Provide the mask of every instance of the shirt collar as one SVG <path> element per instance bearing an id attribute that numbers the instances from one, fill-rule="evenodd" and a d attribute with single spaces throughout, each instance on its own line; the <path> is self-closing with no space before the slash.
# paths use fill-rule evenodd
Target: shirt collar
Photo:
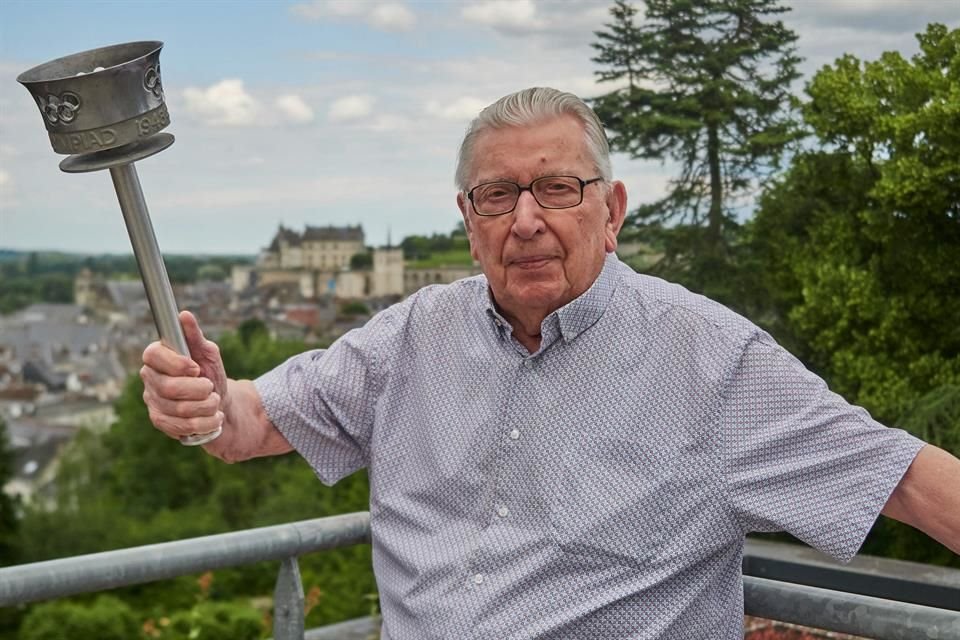
<path id="1" fill-rule="evenodd" d="M 591 286 L 582 294 L 545 318 L 542 325 L 542 332 L 547 331 L 558 322 L 560 333 L 565 341 L 569 342 L 598 321 L 605 311 L 616 289 L 618 278 L 618 267 L 619 261 L 615 254 L 607 253 L 601 272 Z M 485 289 L 485 311 L 492 319 L 501 335 L 509 335 L 511 325 L 496 309 L 491 290 L 488 283 Z"/>
<path id="2" fill-rule="evenodd" d="M 619 261 L 614 253 L 607 253 L 601 272 L 590 288 L 577 298 L 555 312 L 559 319 L 561 333 L 565 341 L 569 342 L 598 321 L 605 311 L 616 289 L 618 278 L 618 267 Z"/>

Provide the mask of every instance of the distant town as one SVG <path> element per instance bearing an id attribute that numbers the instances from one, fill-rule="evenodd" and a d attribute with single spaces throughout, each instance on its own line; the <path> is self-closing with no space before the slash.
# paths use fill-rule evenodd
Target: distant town
<path id="1" fill-rule="evenodd" d="M 0 419 L 6 423 L 9 440 L 15 453 L 16 475 L 3 489 L 30 501 L 55 476 L 58 450 L 81 428 L 107 429 L 114 418 L 113 405 L 129 375 L 139 369 L 140 353 L 157 336 L 142 282 L 128 274 L 117 280 L 83 267 L 73 278 L 73 300 L 69 303 L 36 302 L 7 315 L 0 315 Z M 194 282 L 173 285 L 178 307 L 196 312 L 206 333 L 215 338 L 251 319 L 260 319 L 274 338 L 300 339 L 309 344 L 329 340 L 365 322 L 371 314 L 428 284 L 447 283 L 479 272 L 469 256 L 465 238 L 451 240 L 452 249 L 442 253 L 439 260 L 405 260 L 401 246 L 367 248 L 362 227 L 308 227 L 299 231 L 280 226 L 268 246 L 246 264 L 235 264 L 228 275 L 221 268 L 205 275 L 202 270 Z"/>

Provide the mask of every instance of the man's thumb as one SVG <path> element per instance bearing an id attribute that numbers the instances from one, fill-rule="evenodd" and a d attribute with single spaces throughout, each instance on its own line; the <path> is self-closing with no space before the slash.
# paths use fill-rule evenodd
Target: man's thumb
<path id="1" fill-rule="evenodd" d="M 190 356 L 196 361 L 205 354 L 205 338 L 195 316 L 190 311 L 181 311 L 179 317 L 184 334 L 185 339 L 190 352 Z"/>

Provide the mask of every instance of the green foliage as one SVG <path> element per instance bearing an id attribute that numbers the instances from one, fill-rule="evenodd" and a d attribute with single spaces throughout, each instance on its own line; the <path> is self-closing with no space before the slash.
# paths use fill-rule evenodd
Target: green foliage
<path id="1" fill-rule="evenodd" d="M 69 303 L 73 301 L 73 280 L 83 267 L 89 269 L 94 273 L 109 279 L 130 279 L 139 278 L 139 272 L 133 255 L 100 255 L 96 256 L 53 252 L 33 252 L 25 253 L 7 251 L 0 253 L 0 314 L 8 314 L 37 302 Z M 179 284 L 194 282 L 199 279 L 223 280 L 233 265 L 251 263 L 251 258 L 243 256 L 163 256 L 171 282 Z"/>
<path id="2" fill-rule="evenodd" d="M 217 282 L 225 280 L 227 277 L 227 271 L 223 266 L 211 263 L 207 263 L 198 267 L 196 273 L 196 279 L 202 281 L 212 281 Z"/>
<path id="3" fill-rule="evenodd" d="M 473 258 L 468 247 L 464 241 L 464 247 L 447 251 L 439 251 L 432 253 L 427 257 L 413 260 L 407 263 L 409 268 L 436 268 L 452 266 L 473 266 Z"/>
<path id="4" fill-rule="evenodd" d="M 6 493 L 0 490 L 0 567 L 15 564 L 16 560 L 15 536 L 17 528 L 17 501 Z M 14 475 L 14 459 L 7 433 L 7 428 L 4 420 L 0 417 L 0 488 L 4 486 Z"/>
<path id="5" fill-rule="evenodd" d="M 159 542 L 363 510 L 369 508 L 368 483 L 365 472 L 352 475 L 331 488 L 321 487 L 311 468 L 298 456 L 290 455 L 229 465 L 163 436 L 150 425 L 142 398 L 142 382 L 132 375 L 115 407 L 118 419 L 104 435 L 81 431 L 64 453 L 55 483 L 55 509 L 34 504 L 26 508 L 16 542 L 23 562 Z M 250 598 L 271 595 L 279 566 L 273 562 L 214 572 L 206 582 L 189 577 L 117 591 L 143 625 L 148 619 L 158 638 L 258 638 L 263 636 L 262 614 L 241 602 Z M 368 595 L 376 591 L 368 545 L 354 548 L 308 555 L 299 559 L 306 589 L 320 595 L 310 618 L 310 624 L 325 624 L 369 613 Z M 219 343 L 230 376 L 252 378 L 305 348 L 304 343 L 272 341 L 261 322 L 249 321 L 235 334 L 225 335 Z M 106 637 L 76 634 L 70 640 Z"/>
<path id="6" fill-rule="evenodd" d="M 350 262 L 350 270 L 364 270 L 371 269 L 373 265 L 373 255 L 372 251 L 365 251 L 352 255 Z"/>
<path id="7" fill-rule="evenodd" d="M 627 85 L 593 100 L 594 108 L 609 131 L 611 148 L 635 158 L 673 160 L 681 165 L 680 175 L 671 181 L 669 194 L 659 201 L 642 205 L 633 216 L 634 222 L 649 231 L 646 241 L 663 244 L 667 260 L 659 273 L 673 277 L 682 273 L 700 291 L 699 283 L 718 282 L 730 275 L 716 270 L 730 259 L 726 252 L 736 226 L 734 210 L 738 198 L 750 193 L 755 178 L 777 166 L 784 149 L 801 135 L 793 114 L 795 103 L 789 86 L 798 76 L 794 43 L 798 37 L 773 17 L 787 10 L 773 0 L 703 0 L 699 1 L 647 0 L 644 20 L 636 20 L 638 10 L 624 0 L 617 0 L 611 11 L 613 21 L 597 34 L 595 62 L 602 67 L 596 74 L 600 82 L 619 82 Z"/>
<path id="8" fill-rule="evenodd" d="M 101 595 L 91 604 L 80 604 L 63 601 L 56 601 L 37 605 L 25 618 L 19 634 L 20 640 L 76 640 L 80 639 L 101 640 L 129 640 L 140 636 L 140 630 L 137 618 L 129 606 L 114 596 Z"/>
<path id="9" fill-rule="evenodd" d="M 158 640 L 258 640 L 264 636 L 265 629 L 263 615 L 251 606 L 237 602 L 203 602 L 188 611 L 180 611 L 171 616 L 168 624 L 151 624 L 151 630 L 156 630 L 148 636 Z"/>
<path id="10" fill-rule="evenodd" d="M 960 31 L 932 25 L 919 37 L 922 51 L 909 63 L 894 53 L 883 54 L 877 62 L 861 63 L 849 55 L 822 69 L 807 86 L 811 99 L 803 111 L 815 132 L 834 149 L 800 155 L 787 175 L 763 196 L 752 230 L 770 298 L 792 337 L 805 348 L 802 355 L 829 379 L 832 387 L 847 398 L 870 409 L 881 420 L 891 424 L 925 394 L 938 386 L 960 383 L 960 301 L 955 286 L 960 280 L 960 97 Z"/>
<path id="11" fill-rule="evenodd" d="M 343 304 L 340 309 L 340 314 L 347 316 L 363 316 L 370 315 L 370 310 L 363 302 L 357 301 L 351 301 Z"/>
<path id="12" fill-rule="evenodd" d="M 960 387 L 948 385 L 933 390 L 919 399 L 911 410 L 899 420 L 899 424 L 916 436 L 955 455 L 960 455 Z M 881 518 L 874 526 L 862 552 L 920 562 L 960 568 L 960 557 L 941 545 L 932 543 L 926 535 L 911 527 L 888 518 Z"/>
<path id="13" fill-rule="evenodd" d="M 218 341 L 225 367 L 229 376 L 238 379 L 251 379 L 256 377 L 292 356 L 305 350 L 306 346 L 301 340 L 273 340 L 264 324 L 260 320 L 252 319 L 242 323 L 237 334 L 225 334 Z"/>
<path id="14" fill-rule="evenodd" d="M 952 385 L 945 385 L 934 390 L 920 398 L 915 404 L 912 410 L 899 421 L 899 425 L 924 441 L 960 456 L 960 386 Z"/>
<path id="15" fill-rule="evenodd" d="M 428 261 L 436 254 L 448 254 L 461 255 L 465 252 L 469 254 L 469 243 L 464 231 L 459 227 L 448 235 L 440 234 L 434 234 L 430 236 L 420 236 L 416 235 L 408 236 L 401 243 L 405 260 L 412 261 Z"/>
<path id="16" fill-rule="evenodd" d="M 39 275 L 17 275 L 0 277 L 0 314 L 9 314 L 36 302 L 69 303 L 73 301 L 73 277 L 61 274 L 43 274 Z"/>

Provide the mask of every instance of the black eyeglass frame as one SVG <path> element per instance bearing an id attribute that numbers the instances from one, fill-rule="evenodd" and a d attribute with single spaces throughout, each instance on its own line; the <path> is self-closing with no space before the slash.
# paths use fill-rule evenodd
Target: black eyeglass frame
<path id="1" fill-rule="evenodd" d="M 563 175 L 551 175 L 543 176 L 532 181 L 528 185 L 524 186 L 518 183 L 506 180 L 497 180 L 479 184 L 470 189 L 466 194 L 476 214 L 485 217 L 494 217 L 509 214 L 515 210 L 523 191 L 529 191 L 539 206 L 545 209 L 558 210 L 571 208 L 582 205 L 585 187 L 591 184 L 603 181 L 602 175 L 585 181 L 577 176 Z M 580 186 L 580 199 L 574 204 L 559 206 L 549 206 L 542 204 L 533 189 L 534 185 L 540 181 L 554 178 L 569 178 L 577 181 Z M 481 213 L 477 208 L 473 196 L 475 190 L 493 184 L 507 184 L 514 185 L 518 189 L 514 205 L 509 210 L 497 213 Z"/>

